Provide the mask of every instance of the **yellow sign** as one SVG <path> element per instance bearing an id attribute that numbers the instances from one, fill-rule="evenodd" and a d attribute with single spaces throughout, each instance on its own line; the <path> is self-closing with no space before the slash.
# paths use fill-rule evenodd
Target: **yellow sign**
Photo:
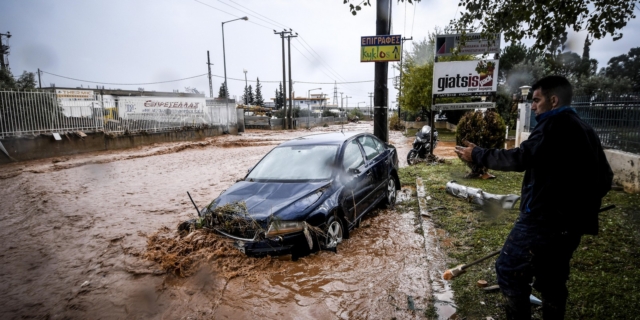
<path id="1" fill-rule="evenodd" d="M 386 35 L 384 36 L 377 36 L 361 37 L 361 62 L 379 62 L 400 61 L 402 52 L 401 47 L 401 35 Z"/>

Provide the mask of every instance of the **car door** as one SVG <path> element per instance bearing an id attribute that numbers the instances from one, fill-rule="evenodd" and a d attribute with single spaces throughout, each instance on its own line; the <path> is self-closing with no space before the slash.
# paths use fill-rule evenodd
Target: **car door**
<path id="1" fill-rule="evenodd" d="M 385 170 L 384 155 L 379 151 L 383 151 L 376 143 L 377 138 L 369 135 L 365 135 L 358 138 L 358 140 L 362 146 L 364 151 L 367 164 L 366 165 L 366 169 L 371 172 L 373 185 L 373 194 L 370 203 L 372 203 L 376 200 L 384 196 L 386 177 Z"/>
<path id="2" fill-rule="evenodd" d="M 346 218 L 352 223 L 368 208 L 371 202 L 370 194 L 373 192 L 373 179 L 372 172 L 366 169 L 366 162 L 359 143 L 355 139 L 346 143 L 343 154 L 342 163 L 343 176 L 345 187 L 343 191 L 343 199 L 342 203 Z"/>

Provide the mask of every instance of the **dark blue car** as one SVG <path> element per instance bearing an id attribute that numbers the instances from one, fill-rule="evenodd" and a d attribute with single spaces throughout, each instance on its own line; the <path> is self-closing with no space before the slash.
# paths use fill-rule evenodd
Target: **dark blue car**
<path id="1" fill-rule="evenodd" d="M 395 147 L 367 133 L 343 133 L 339 132 L 305 136 L 282 143 L 262 158 L 255 167 L 251 168 L 245 178 L 226 190 L 209 205 L 200 211 L 201 222 L 204 226 L 236 241 L 236 246 L 248 255 L 257 256 L 291 254 L 294 259 L 320 249 L 334 250 L 343 239 L 348 239 L 350 230 L 358 226 L 363 216 L 380 206 L 392 207 L 396 200 L 396 191 L 400 189 L 398 174 L 398 160 Z M 242 208 L 229 214 L 227 208 Z"/>

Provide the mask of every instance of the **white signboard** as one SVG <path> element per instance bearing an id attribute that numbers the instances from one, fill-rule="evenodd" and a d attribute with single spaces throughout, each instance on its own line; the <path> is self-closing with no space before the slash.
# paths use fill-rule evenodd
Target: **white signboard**
<path id="1" fill-rule="evenodd" d="M 436 35 L 436 56 L 450 56 L 456 51 L 460 54 L 468 54 L 472 55 L 490 53 L 499 53 L 501 41 L 501 34 L 494 34 L 495 39 L 488 40 L 479 33 L 468 33 L 464 35 L 464 45 L 460 47 L 462 34 L 458 34 Z"/>
<path id="2" fill-rule="evenodd" d="M 441 104 L 437 104 L 434 106 L 434 110 L 441 110 L 445 111 L 450 110 L 467 110 L 474 109 L 491 108 L 495 108 L 495 103 L 491 102 L 476 102 L 474 103 L 463 103 Z"/>
<path id="3" fill-rule="evenodd" d="M 93 90 L 84 90 L 62 89 L 56 89 L 56 94 L 58 99 L 79 100 L 93 100 L 95 99 L 94 92 Z"/>
<path id="4" fill-rule="evenodd" d="M 485 96 L 497 91 L 498 60 L 475 60 L 471 61 L 441 62 L 434 64 L 432 92 L 434 96 L 439 97 L 481 96 Z"/>
<path id="5" fill-rule="evenodd" d="M 186 115 L 193 114 L 204 114 L 205 98 L 179 97 L 148 97 L 119 97 L 118 106 L 121 114 L 123 113 L 146 113 L 175 114 L 182 114 Z"/>

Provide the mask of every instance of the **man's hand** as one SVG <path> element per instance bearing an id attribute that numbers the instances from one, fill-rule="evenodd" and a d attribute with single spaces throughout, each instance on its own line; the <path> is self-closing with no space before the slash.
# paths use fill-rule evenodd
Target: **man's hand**
<path id="1" fill-rule="evenodd" d="M 460 146 L 456 146 L 455 151 L 461 160 L 471 163 L 473 162 L 472 156 L 472 152 L 476 145 L 468 141 L 464 140 L 463 143 L 466 147 Z"/>

